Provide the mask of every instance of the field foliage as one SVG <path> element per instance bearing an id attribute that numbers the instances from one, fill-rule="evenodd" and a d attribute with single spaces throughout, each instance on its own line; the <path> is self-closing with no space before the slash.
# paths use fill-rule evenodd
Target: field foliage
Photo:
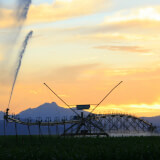
<path id="1" fill-rule="evenodd" d="M 160 160 L 160 137 L 123 137 L 113 138 L 115 137 L 110 138 L 104 137 L 106 138 L 95 138 L 91 137 L 85 138 L 86 137 L 81 138 L 57 137 L 53 136 L 51 137 L 47 136 L 43 137 L 35 136 L 29 137 L 31 136 L 18 136 L 18 139 L 16 139 L 16 136 L 0 136 L 0 159 L 3 160 L 7 159 L 10 160 L 69 160 L 115 160 Z"/>

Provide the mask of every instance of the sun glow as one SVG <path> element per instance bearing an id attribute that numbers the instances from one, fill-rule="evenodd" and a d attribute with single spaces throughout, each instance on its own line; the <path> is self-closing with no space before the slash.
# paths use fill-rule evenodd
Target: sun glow
<path id="1" fill-rule="evenodd" d="M 132 104 L 124 105 L 126 104 L 122 105 L 114 105 L 100 106 L 100 107 L 96 109 L 95 113 L 105 114 L 114 113 L 118 113 L 129 114 L 137 116 L 155 116 L 160 114 L 160 105 L 159 103 L 155 103 L 153 104 Z"/>

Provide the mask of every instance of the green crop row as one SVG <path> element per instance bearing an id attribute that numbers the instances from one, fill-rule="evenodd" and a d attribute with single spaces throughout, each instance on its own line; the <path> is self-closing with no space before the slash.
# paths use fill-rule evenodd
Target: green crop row
<path id="1" fill-rule="evenodd" d="M 160 137 L 119 137 L 113 138 L 115 137 L 94 138 L 90 137 L 86 138 L 86 137 L 79 138 L 67 137 L 45 136 L 41 137 L 37 136 L 6 136 L 7 137 L 2 136 L 0 139 L 0 159 L 3 160 L 62 160 L 119 160 L 160 160 Z"/>

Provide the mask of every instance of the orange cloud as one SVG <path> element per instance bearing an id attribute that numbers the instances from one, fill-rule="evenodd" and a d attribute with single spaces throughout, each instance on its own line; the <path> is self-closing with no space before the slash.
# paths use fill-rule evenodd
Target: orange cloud
<path id="1" fill-rule="evenodd" d="M 150 6 L 150 7 L 136 8 L 128 10 L 128 9 L 120 11 L 112 16 L 106 18 L 104 23 L 111 23 L 118 22 L 122 21 L 121 22 L 133 20 L 151 20 L 160 21 L 160 7 L 158 6 Z"/>
<path id="2" fill-rule="evenodd" d="M 40 5 L 31 5 L 29 10 L 27 24 L 41 23 L 46 22 L 52 22 L 60 20 L 68 19 L 70 18 L 92 14 L 105 9 L 109 7 L 110 5 L 109 0 L 98 0 L 100 1 L 95 0 L 91 0 L 83 1 L 83 4 L 81 0 L 76 0 L 68 1 L 58 0 L 54 2 L 52 3 L 54 4 L 49 4 L 45 3 Z M 0 18 L 1 23 L 0 24 L 0 28 L 12 27 L 14 26 L 16 21 L 13 16 L 15 11 L 13 10 L 6 9 L 0 8 L 1 15 Z"/>
<path id="3" fill-rule="evenodd" d="M 94 0 L 90 0 L 84 1 L 78 0 L 66 1 L 58 0 L 51 5 L 47 4 L 42 4 L 38 6 L 36 6 L 32 5 L 29 11 L 28 17 L 28 21 L 29 25 L 31 23 L 47 22 L 51 22 L 59 20 L 62 20 L 79 16 L 82 16 L 92 14 L 102 10 L 102 9 L 110 7 L 109 6 L 109 1 L 103 0 L 98 0 L 100 1 Z"/>
<path id="4" fill-rule="evenodd" d="M 150 52 L 150 49 L 146 49 L 138 46 L 109 46 L 105 45 L 107 46 L 97 46 L 93 48 L 101 49 L 105 49 L 115 51 L 119 51 L 132 52 L 136 52 L 141 53 Z"/>
<path id="5" fill-rule="evenodd" d="M 91 39 L 94 40 L 99 40 L 103 41 L 107 40 L 107 42 L 123 41 L 127 42 L 140 40 L 138 41 L 142 40 L 151 40 L 151 39 L 153 40 L 155 38 L 157 39 L 158 37 L 156 38 L 156 37 L 145 36 L 147 35 L 141 34 L 134 34 L 136 33 L 129 34 L 121 33 L 115 32 L 117 33 L 112 32 L 114 33 L 98 33 L 87 35 L 79 35 L 78 38 L 90 39 L 91 41 Z"/>
<path id="6" fill-rule="evenodd" d="M 110 49 L 115 50 L 128 51 L 142 53 L 147 51 L 148 52 L 142 55 L 152 55 L 158 52 L 159 48 L 159 42 L 160 38 L 158 30 L 159 30 L 160 26 L 160 10 L 155 6 L 152 7 L 149 7 L 129 10 L 117 12 L 117 13 L 111 16 L 107 16 L 104 21 L 103 23 L 95 25 L 90 25 L 83 27 L 79 27 L 63 29 L 57 30 L 57 33 L 66 33 L 62 35 L 67 35 L 66 37 L 66 41 L 64 42 L 75 41 L 73 42 L 78 41 L 80 42 L 82 40 L 89 43 L 90 43 L 100 42 L 104 44 L 102 46 L 107 43 L 113 43 L 110 45 L 114 46 L 113 42 L 114 43 L 118 43 L 117 47 L 110 47 Z M 56 32 L 54 31 L 50 31 L 50 33 L 52 32 Z M 101 46 L 101 43 L 97 45 Z M 156 52 L 155 48 L 158 48 Z M 122 49 L 121 45 L 121 43 L 123 47 L 124 46 Z M 133 44 L 128 44 L 131 43 Z M 103 48 L 105 47 L 100 47 Z"/>
<path id="7" fill-rule="evenodd" d="M 63 82 L 65 81 L 66 82 L 71 83 L 76 81 L 80 81 L 78 80 L 81 79 L 86 76 L 85 72 L 94 68 L 96 68 L 100 65 L 97 63 L 93 63 L 95 64 L 83 64 L 79 65 L 65 66 L 58 68 L 53 71 L 54 72 L 54 76 L 53 79 L 56 80 Z"/>
<path id="8" fill-rule="evenodd" d="M 160 7 L 154 6 L 153 7 L 149 7 L 136 9 L 120 11 L 112 15 L 105 18 L 104 22 L 100 24 L 95 26 L 91 26 L 83 28 L 77 28 L 78 33 L 80 33 L 77 38 L 89 38 L 93 40 L 105 40 L 112 41 L 112 42 L 125 40 L 125 42 L 130 41 L 139 41 L 143 42 L 147 40 L 149 41 L 154 40 L 159 40 L 159 33 L 158 31 L 160 27 Z"/>
<path id="9" fill-rule="evenodd" d="M 134 20 L 119 21 L 115 22 L 111 22 L 107 25 L 106 23 L 104 26 L 103 25 L 101 29 L 104 31 L 110 30 L 111 31 L 115 30 L 125 32 L 123 33 L 127 33 L 131 31 L 131 30 L 135 32 L 136 33 L 144 33 L 149 34 L 157 32 L 157 30 L 160 26 L 160 21 L 153 20 L 133 19 Z"/>
<path id="10" fill-rule="evenodd" d="M 125 33 L 132 30 L 132 31 L 136 31 L 133 33 L 143 33 L 147 31 L 149 32 L 147 33 L 152 33 L 158 29 L 160 26 L 160 11 L 158 6 L 154 6 L 152 7 L 148 7 L 135 9 L 127 10 L 120 11 L 112 16 L 106 17 L 103 24 L 101 29 L 105 29 L 104 27 L 106 27 L 106 29 L 115 30 L 117 29 L 119 31 L 123 31 L 123 33 Z M 154 30 L 155 28 L 156 30 Z"/>
<path id="11" fill-rule="evenodd" d="M 4 28 L 12 26 L 15 24 L 15 19 L 13 17 L 13 10 L 6 9 L 0 8 L 1 14 L 0 19 L 1 23 L 0 24 L 0 28 Z"/>

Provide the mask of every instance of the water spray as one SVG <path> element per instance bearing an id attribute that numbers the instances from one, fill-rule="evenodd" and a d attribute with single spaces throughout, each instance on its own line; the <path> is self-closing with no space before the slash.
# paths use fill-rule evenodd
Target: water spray
<path id="1" fill-rule="evenodd" d="M 32 2 L 31 0 L 19 0 L 18 3 L 17 9 L 16 16 L 17 21 L 22 21 L 26 20 L 30 6 Z"/>
<path id="2" fill-rule="evenodd" d="M 8 104 L 8 108 L 9 108 L 12 97 L 13 91 L 14 91 L 14 87 L 16 82 L 19 71 L 21 66 L 23 57 L 29 40 L 32 36 L 33 32 L 34 31 L 30 31 L 27 35 L 23 43 L 22 48 L 19 54 L 18 61 L 18 63 L 14 77 L 14 79 L 11 91 L 10 96 L 9 103 Z"/>
<path id="3" fill-rule="evenodd" d="M 3 72 L 3 75 L 1 75 L 0 80 L 1 81 L 3 81 L 3 79 L 8 79 L 10 78 L 7 71 L 5 70 L 8 70 L 8 66 L 10 63 L 12 58 L 11 51 L 15 50 L 14 49 L 14 45 L 15 45 L 17 41 L 21 31 L 27 18 L 30 6 L 31 6 L 32 0 L 16 0 L 16 5 L 15 9 L 12 10 L 12 14 L 11 15 L 14 22 L 9 30 L 8 34 L 5 34 L 5 39 L 7 43 L 7 48 L 6 46 L 2 53 L 4 57 L 4 58 L 2 62 L 0 64 L 0 72 Z M 1 13 L 1 8 L 0 11 L 0 16 L 4 16 Z M 2 4 L 1 0 L 0 0 L 0 7 Z"/>

